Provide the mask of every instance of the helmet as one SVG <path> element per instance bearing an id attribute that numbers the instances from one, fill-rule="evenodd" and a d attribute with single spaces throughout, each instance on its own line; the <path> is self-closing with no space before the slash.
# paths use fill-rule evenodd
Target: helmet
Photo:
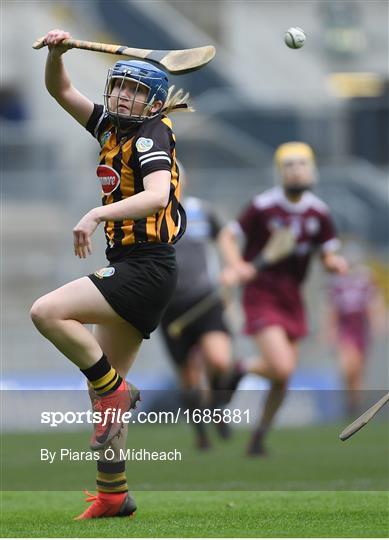
<path id="1" fill-rule="evenodd" d="M 158 112 L 151 114 L 151 110 L 152 106 L 155 101 L 160 101 L 164 104 L 166 100 L 168 91 L 168 79 L 166 73 L 152 64 L 146 62 L 134 60 L 119 60 L 113 67 L 108 70 L 104 94 L 104 102 L 110 118 L 115 125 L 122 128 L 128 128 L 134 123 L 142 123 L 145 119 L 156 115 Z M 113 88 L 116 80 L 120 80 L 119 95 L 126 80 L 132 81 L 136 84 L 133 98 L 128 104 L 128 114 L 119 113 L 118 107 L 119 101 L 116 99 L 116 106 L 110 108 L 110 100 Z M 134 110 L 135 102 L 144 104 L 143 110 L 135 115 Z M 141 90 L 142 88 L 147 90 L 147 95 L 145 98 Z"/>

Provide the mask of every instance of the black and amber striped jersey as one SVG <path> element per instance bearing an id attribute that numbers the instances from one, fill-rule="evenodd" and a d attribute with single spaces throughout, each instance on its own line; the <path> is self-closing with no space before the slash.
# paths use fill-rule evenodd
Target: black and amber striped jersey
<path id="1" fill-rule="evenodd" d="M 108 259 L 119 253 L 126 253 L 128 246 L 141 243 L 175 243 L 185 231 L 186 221 L 185 213 L 180 203 L 180 193 L 179 170 L 176 162 L 175 139 L 170 119 L 163 115 L 158 115 L 139 124 L 135 124 L 133 128 L 120 135 L 117 129 L 112 123 L 106 111 L 102 105 L 95 104 L 93 112 L 86 126 L 87 130 L 99 141 L 101 148 L 97 173 L 101 184 L 103 205 L 114 203 L 144 191 L 143 178 L 155 171 L 164 170 L 170 171 L 171 177 L 169 200 L 167 206 L 155 214 L 137 220 L 109 221 L 105 222 L 105 232 L 107 244 L 106 252 Z"/>

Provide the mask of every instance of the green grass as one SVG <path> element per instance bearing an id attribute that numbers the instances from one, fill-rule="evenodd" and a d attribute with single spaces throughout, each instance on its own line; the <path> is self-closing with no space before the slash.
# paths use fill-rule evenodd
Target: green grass
<path id="1" fill-rule="evenodd" d="M 381 492 L 185 492 L 139 492 L 135 494 L 139 508 L 134 518 L 118 518 L 76 522 L 71 519 L 86 507 L 79 492 L 5 492 L 2 519 L 2 537 L 9 537 L 275 537 L 387 537 L 389 532 L 388 513 L 389 498 L 387 493 Z"/>
<path id="2" fill-rule="evenodd" d="M 176 448 L 182 451 L 183 461 L 170 463 L 129 462 L 127 468 L 130 487 L 137 500 L 138 510 L 135 518 L 95 520 L 88 522 L 75 522 L 72 518 L 86 509 L 81 488 L 94 489 L 95 462 L 56 462 L 51 465 L 40 462 L 40 447 L 58 451 L 62 446 L 85 451 L 89 435 L 85 433 L 3 434 L 2 443 L 2 537 L 259 537 L 387 537 L 389 533 L 389 488 L 388 431 L 384 423 L 374 422 L 344 444 L 338 441 L 339 425 L 275 430 L 269 437 L 270 456 L 266 458 L 247 458 L 244 453 L 248 432 L 236 431 L 232 440 L 226 443 L 213 436 L 213 449 L 205 453 L 194 450 L 191 429 L 187 426 L 133 426 L 129 448 L 165 449 Z"/>

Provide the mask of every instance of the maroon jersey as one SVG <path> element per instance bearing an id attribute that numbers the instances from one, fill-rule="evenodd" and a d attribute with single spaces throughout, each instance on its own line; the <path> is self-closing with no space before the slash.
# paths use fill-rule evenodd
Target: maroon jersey
<path id="1" fill-rule="evenodd" d="M 251 261 L 260 253 L 273 231 L 280 227 L 291 226 L 296 238 L 296 247 L 290 256 L 260 272 L 254 280 L 246 285 L 244 293 L 244 306 L 246 310 L 246 329 L 248 333 L 253 333 L 270 324 L 279 324 L 285 328 L 290 336 L 295 338 L 302 337 L 305 333 L 305 323 L 303 307 L 300 292 L 300 286 L 306 275 L 311 257 L 318 248 L 324 252 L 335 251 L 339 245 L 327 205 L 311 192 L 305 192 L 298 203 L 293 203 L 287 199 L 281 187 L 277 186 L 255 197 L 236 223 L 245 235 L 244 260 Z"/>
<path id="2" fill-rule="evenodd" d="M 272 275 L 278 282 L 285 277 L 288 281 L 293 280 L 297 286 L 303 281 L 313 252 L 319 247 L 324 250 L 333 251 L 338 247 L 339 243 L 335 236 L 334 228 L 327 205 L 310 192 L 305 192 L 298 203 L 292 203 L 286 197 L 281 187 L 274 187 L 257 196 L 239 218 L 238 222 L 245 236 L 246 242 L 244 253 L 245 260 L 251 261 L 259 254 L 269 238 L 273 230 L 280 227 L 291 226 L 296 237 L 296 247 L 294 253 L 277 264 L 273 265 L 265 272 L 258 274 L 257 282 L 261 282 L 264 274 Z"/>

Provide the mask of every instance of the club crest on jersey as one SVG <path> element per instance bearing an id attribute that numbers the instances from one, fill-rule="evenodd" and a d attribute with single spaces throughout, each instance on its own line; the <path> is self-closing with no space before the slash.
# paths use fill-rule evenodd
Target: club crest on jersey
<path id="1" fill-rule="evenodd" d="M 115 272 L 115 268 L 113 267 L 104 267 L 94 272 L 94 275 L 100 279 L 111 277 Z"/>
<path id="2" fill-rule="evenodd" d="M 108 195 L 112 193 L 120 184 L 120 177 L 118 173 L 112 167 L 105 165 L 98 165 L 96 172 L 98 177 L 101 183 L 102 190 L 104 195 Z"/>
<path id="3" fill-rule="evenodd" d="M 141 137 L 136 141 L 135 145 L 138 151 L 142 153 L 148 151 L 152 148 L 154 143 L 152 139 L 144 138 L 145 137 Z"/>

